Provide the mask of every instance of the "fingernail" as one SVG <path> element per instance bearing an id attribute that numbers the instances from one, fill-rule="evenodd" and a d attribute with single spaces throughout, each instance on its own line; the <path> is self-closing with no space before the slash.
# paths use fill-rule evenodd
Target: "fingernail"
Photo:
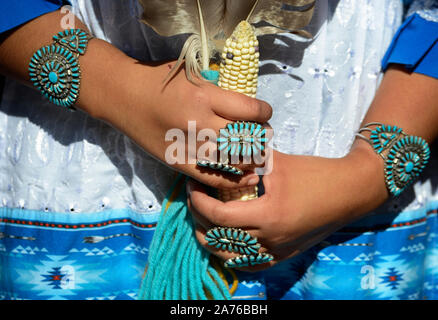
<path id="1" fill-rule="evenodd" d="M 259 179 L 258 175 L 255 175 L 253 176 L 248 180 L 247 185 L 249 186 L 253 186 L 258 184 L 259 180 Z"/>
<path id="2" fill-rule="evenodd" d="M 186 184 L 186 193 L 189 198 L 191 195 L 191 193 L 193 189 L 192 183 L 189 180 Z"/>

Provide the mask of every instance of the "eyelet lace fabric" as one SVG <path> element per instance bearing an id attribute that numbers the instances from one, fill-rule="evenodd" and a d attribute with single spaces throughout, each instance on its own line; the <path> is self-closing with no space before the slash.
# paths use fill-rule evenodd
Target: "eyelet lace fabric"
<path id="1" fill-rule="evenodd" d="M 173 175 L 167 167 L 148 156 L 126 137 L 105 123 L 95 120 L 80 112 L 73 113 L 59 109 L 49 103 L 42 101 L 37 92 L 28 89 L 12 81 L 7 81 L 0 114 L 0 198 L 3 206 L 50 212 L 88 213 L 111 209 L 129 208 L 137 212 L 158 212 L 163 198 Z"/>
<path id="2" fill-rule="evenodd" d="M 274 147 L 284 153 L 314 155 L 329 157 L 341 157 L 347 153 L 354 139 L 354 135 L 373 97 L 381 77 L 380 60 L 402 20 L 402 2 L 390 0 L 378 2 L 344 0 L 340 1 L 318 1 L 315 15 L 308 30 L 317 36 L 312 40 L 306 40 L 293 35 L 261 36 L 260 43 L 262 50 L 258 97 L 270 103 L 275 110 L 270 123 L 275 131 Z M 139 212 L 156 212 L 160 210 L 160 203 L 172 180 L 173 173 L 134 145 L 131 141 L 107 125 L 80 113 L 67 113 L 42 100 L 37 93 L 10 80 L 6 85 L 0 111 L 0 199 L 4 206 L 59 212 L 91 212 L 108 208 L 130 208 Z M 136 0 L 120 2 L 73 0 L 73 10 L 87 25 L 96 37 L 109 41 L 129 55 L 144 61 L 175 59 L 186 37 L 163 38 L 137 21 L 142 9 Z M 413 3 L 412 8 L 421 7 L 423 0 Z M 430 8 L 434 8 L 434 1 L 427 1 Z"/>
<path id="3" fill-rule="evenodd" d="M 162 200 L 172 184 L 174 172 L 148 155 L 130 140 L 107 124 L 91 118 L 82 112 L 71 113 L 47 102 L 38 93 L 12 80 L 7 80 L 0 107 L 0 239 L 0 298 L 127 299 L 136 297 Z M 307 30 L 316 36 L 311 41 L 289 34 L 260 37 L 261 66 L 257 96 L 272 105 L 274 112 L 270 123 L 275 130 L 274 147 L 283 153 L 321 156 L 334 158 L 346 155 L 381 79 L 381 60 L 404 15 L 402 0 L 317 0 L 315 15 Z M 438 173 L 437 144 L 432 146 L 432 159 L 419 181 L 399 197 L 389 201 L 370 216 L 346 227 L 304 253 L 261 274 L 239 275 L 240 282 L 235 297 L 245 299 L 405 299 L 436 298 L 438 234 L 434 228 L 438 211 Z M 71 0 L 74 12 L 88 27 L 93 35 L 110 42 L 131 56 L 143 61 L 154 61 L 176 59 L 186 37 L 162 38 L 138 21 L 142 9 L 136 0 Z M 436 18 L 435 1 L 420 0 L 412 3 L 409 13 L 418 12 L 425 17 Z"/>
<path id="4" fill-rule="evenodd" d="M 417 13 L 424 19 L 429 21 L 438 22 L 438 2 L 434 0 L 416 0 L 418 1 L 414 1 L 410 7 L 407 15 L 409 16 L 415 13 Z"/>

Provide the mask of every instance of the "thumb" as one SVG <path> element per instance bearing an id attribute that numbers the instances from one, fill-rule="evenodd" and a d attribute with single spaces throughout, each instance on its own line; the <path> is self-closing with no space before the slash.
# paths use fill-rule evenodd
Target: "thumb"
<path id="1" fill-rule="evenodd" d="M 246 121 L 252 121 L 260 123 L 266 123 L 272 116 L 272 107 L 264 101 L 249 97 L 243 94 L 235 92 L 224 90 L 220 88 L 209 87 L 211 98 L 211 109 L 218 115 L 226 119 L 235 121 L 239 120 Z"/>

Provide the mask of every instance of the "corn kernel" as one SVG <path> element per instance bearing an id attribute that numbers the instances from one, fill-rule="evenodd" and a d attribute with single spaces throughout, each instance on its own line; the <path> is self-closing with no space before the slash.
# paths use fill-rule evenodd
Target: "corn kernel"
<path id="1" fill-rule="evenodd" d="M 223 61 L 220 67 L 220 77 L 219 86 L 224 89 L 239 92 L 251 97 L 256 97 L 258 76 L 259 58 L 258 47 L 259 43 L 254 33 L 254 28 L 244 20 L 234 31 L 232 36 L 226 40 L 222 55 Z M 222 201 L 239 200 L 245 201 L 257 198 L 258 194 L 257 186 L 232 190 L 218 190 L 218 196 Z"/>

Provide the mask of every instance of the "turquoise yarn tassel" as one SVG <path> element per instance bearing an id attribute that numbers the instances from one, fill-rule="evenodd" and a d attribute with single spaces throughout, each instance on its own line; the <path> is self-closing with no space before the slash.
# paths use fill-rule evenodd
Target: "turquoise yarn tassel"
<path id="1" fill-rule="evenodd" d="M 205 300 L 209 298 L 216 300 L 230 300 L 231 296 L 229 290 L 217 272 L 209 263 L 210 255 L 197 241 L 195 235 L 195 228 L 190 214 L 187 207 L 185 187 L 188 178 L 180 174 L 174 183 L 162 206 L 162 212 L 149 250 L 148 269 L 140 287 L 139 299 L 150 300 Z M 202 74 L 207 80 L 217 83 L 219 76 L 218 71 L 203 70 Z"/>
<path id="2" fill-rule="evenodd" d="M 194 224 L 187 208 L 185 186 L 188 178 L 180 174 L 174 183 L 162 206 L 162 212 L 149 250 L 148 267 L 146 274 L 143 279 L 139 293 L 139 299 L 148 300 L 204 300 L 208 298 L 216 300 L 226 300 L 231 299 L 231 294 L 218 273 L 209 263 L 210 254 L 196 241 Z"/>

